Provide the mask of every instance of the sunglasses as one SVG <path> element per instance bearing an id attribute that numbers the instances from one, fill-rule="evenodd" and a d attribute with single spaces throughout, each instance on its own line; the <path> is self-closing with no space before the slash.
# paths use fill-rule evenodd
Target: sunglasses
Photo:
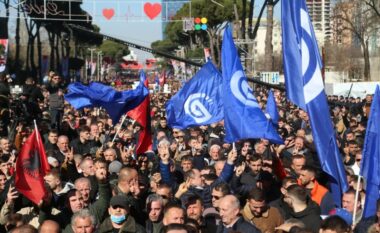
<path id="1" fill-rule="evenodd" d="M 222 197 L 212 195 L 212 199 L 213 198 L 217 200 L 218 200 Z"/>

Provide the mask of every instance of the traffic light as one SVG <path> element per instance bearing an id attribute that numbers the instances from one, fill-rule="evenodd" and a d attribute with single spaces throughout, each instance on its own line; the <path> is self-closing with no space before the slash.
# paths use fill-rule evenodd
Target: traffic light
<path id="1" fill-rule="evenodd" d="M 194 23 L 194 28 L 196 31 L 201 30 L 207 30 L 207 21 L 208 21 L 206 17 L 201 17 L 203 18 L 197 17 L 194 19 L 195 25 Z"/>

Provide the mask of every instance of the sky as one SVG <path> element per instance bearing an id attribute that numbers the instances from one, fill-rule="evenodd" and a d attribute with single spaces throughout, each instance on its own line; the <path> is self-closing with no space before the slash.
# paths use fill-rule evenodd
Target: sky
<path id="1" fill-rule="evenodd" d="M 153 17 L 155 12 L 154 3 L 162 4 L 161 0 L 83 0 L 82 9 L 83 9 L 90 13 L 93 17 L 93 23 L 99 26 L 101 30 L 101 33 L 144 46 L 150 47 L 151 43 L 157 40 L 161 40 L 163 35 L 162 32 L 162 12 L 151 20 L 144 12 L 143 5 L 151 3 L 150 11 Z M 146 59 L 152 57 L 152 55 L 143 51 L 135 50 L 135 53 L 138 55 L 140 62 Z M 258 12 L 264 0 L 256 0 L 255 15 L 258 15 Z M 279 15 L 279 7 L 276 7 L 275 12 L 277 18 Z M 166 10 L 165 5 L 162 5 L 162 11 Z M 169 2 L 169 4 L 174 4 L 173 2 Z M 106 16 L 110 18 L 106 20 Z M 189 13 L 189 16 L 194 16 Z"/>
<path id="2" fill-rule="evenodd" d="M 120 39 L 135 43 L 143 46 L 150 47 L 151 43 L 163 38 L 163 22 L 162 18 L 173 13 L 174 12 L 166 12 L 167 8 L 167 4 L 162 4 L 162 0 L 83 0 L 82 9 L 88 12 L 93 18 L 93 23 L 100 27 L 101 33 Z M 138 56 L 140 61 L 153 57 L 153 55 L 136 49 L 135 52 Z M 9 26 L 11 31 L 13 30 L 15 22 L 15 13 L 12 8 L 11 10 L 12 19 Z M 257 15 L 264 0 L 256 0 L 255 15 Z M 151 18 L 150 19 L 144 11 L 144 5 L 149 5 L 148 7 Z M 275 17 L 279 19 L 280 11 L 278 6 L 275 7 Z M 4 16 L 5 13 L 3 4 L 0 4 L 0 16 Z M 11 0 L 11 4 L 14 9 L 17 4 L 15 0 Z M 161 12 L 156 11 L 157 9 L 157 5 L 162 5 Z M 168 4 L 175 4 L 175 2 L 168 0 Z M 195 17 L 189 12 L 188 17 Z"/>

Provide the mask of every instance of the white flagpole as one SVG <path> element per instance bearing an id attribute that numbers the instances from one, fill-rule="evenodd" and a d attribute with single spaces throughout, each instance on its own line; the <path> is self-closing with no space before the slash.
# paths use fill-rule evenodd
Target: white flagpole
<path id="1" fill-rule="evenodd" d="M 357 208 L 356 207 L 358 202 L 359 196 L 359 190 L 361 178 L 360 174 L 358 177 L 356 189 L 355 198 L 354 204 L 353 219 L 353 223 L 351 224 L 355 225 L 356 217 Z"/>
<path id="2" fill-rule="evenodd" d="M 120 125 L 120 126 L 116 132 L 114 137 L 111 143 L 113 144 L 115 140 L 117 137 L 118 133 L 119 133 L 124 122 L 127 116 L 125 113 L 122 119 L 122 121 Z"/>
<path id="3" fill-rule="evenodd" d="M 38 136 L 39 134 L 37 124 L 35 119 L 34 121 L 33 119 L 36 132 L 36 137 L 38 145 L 40 143 L 39 139 L 40 140 Z"/>

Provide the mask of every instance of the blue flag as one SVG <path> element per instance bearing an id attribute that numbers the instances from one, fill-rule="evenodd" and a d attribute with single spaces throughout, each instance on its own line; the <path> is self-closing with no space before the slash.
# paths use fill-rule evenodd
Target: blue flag
<path id="1" fill-rule="evenodd" d="M 159 85 L 160 81 L 159 83 L 159 78 L 157 74 L 155 77 L 155 83 L 158 87 Z"/>
<path id="2" fill-rule="evenodd" d="M 230 26 L 227 26 L 225 30 L 222 46 L 222 66 L 223 84 L 224 120 L 226 134 L 225 141 L 231 143 L 242 139 L 255 138 L 264 138 L 269 140 L 274 143 L 282 144 L 283 142 L 281 138 L 272 124 L 266 117 L 262 111 L 256 99 L 253 95 L 253 91 L 249 86 L 242 67 L 231 33 Z"/>
<path id="3" fill-rule="evenodd" d="M 88 86 L 83 85 L 77 82 L 68 86 L 69 93 L 65 95 L 65 98 L 74 108 L 79 109 L 86 107 L 101 107 L 105 108 L 107 112 L 110 116 L 115 125 L 119 120 L 122 115 L 138 106 L 144 99 L 148 94 L 148 89 L 141 83 L 137 88 L 133 90 L 123 91 L 120 92 L 115 90 L 111 87 L 100 83 L 92 83 Z"/>
<path id="4" fill-rule="evenodd" d="M 295 104 L 302 108 L 308 113 L 312 130 L 314 143 L 318 153 L 319 158 L 323 171 L 327 173 L 330 177 L 331 189 L 334 199 L 336 205 L 340 207 L 342 194 L 347 190 L 348 186 L 342 159 L 338 149 L 335 132 L 331 120 L 323 83 L 321 71 L 321 61 L 317 44 L 313 28 L 309 16 L 305 0 L 287 0 L 282 2 L 282 18 L 283 58 L 286 88 L 289 99 Z"/>
<path id="5" fill-rule="evenodd" d="M 269 92 L 267 100 L 266 111 L 269 115 L 272 122 L 275 126 L 278 126 L 278 122 L 280 117 L 279 116 L 275 99 L 272 90 L 269 90 Z"/>
<path id="6" fill-rule="evenodd" d="M 211 62 L 207 62 L 195 75 L 195 76 L 184 85 L 179 92 L 170 99 L 166 105 L 167 121 L 169 126 L 176 128 L 182 129 L 193 126 L 207 125 L 222 120 L 224 116 L 222 98 L 222 78 L 219 72 Z"/>
<path id="7" fill-rule="evenodd" d="M 360 175 L 366 179 L 366 196 L 364 209 L 363 214 L 363 218 L 374 216 L 376 213 L 376 201 L 380 198 L 379 194 L 380 186 L 380 93 L 379 86 L 377 86 L 371 107 L 370 111 L 369 118 L 367 125 L 364 145 L 362 157 L 362 162 L 361 166 Z"/>

